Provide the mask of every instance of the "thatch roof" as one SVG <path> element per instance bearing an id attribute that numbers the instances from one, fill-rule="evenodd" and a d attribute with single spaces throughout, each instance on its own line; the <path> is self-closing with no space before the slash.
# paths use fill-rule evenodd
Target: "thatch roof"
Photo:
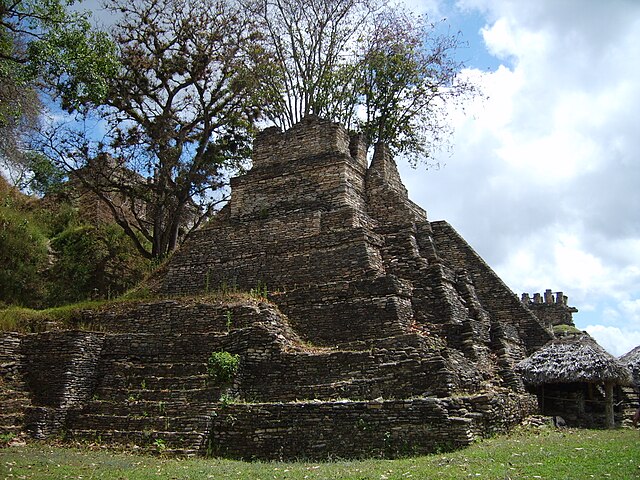
<path id="1" fill-rule="evenodd" d="M 552 383 L 572 383 L 576 382 L 597 383 L 611 382 L 622 385 L 629 385 L 631 381 L 631 373 L 624 365 L 600 346 L 587 334 L 572 335 L 553 340 L 529 357 L 520 362 L 516 367 L 521 374 L 525 383 L 533 385 L 538 385 Z"/>
<path id="2" fill-rule="evenodd" d="M 619 361 L 626 366 L 631 372 L 633 377 L 633 381 L 636 386 L 640 388 L 640 346 L 637 346 L 629 352 L 620 357 Z"/>

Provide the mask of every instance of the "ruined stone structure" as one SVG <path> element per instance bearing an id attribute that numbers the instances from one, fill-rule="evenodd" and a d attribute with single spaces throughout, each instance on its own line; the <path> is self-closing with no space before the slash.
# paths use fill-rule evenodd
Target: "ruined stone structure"
<path id="1" fill-rule="evenodd" d="M 537 394 L 540 413 L 551 415 L 561 415 L 570 426 L 593 428 L 603 427 L 613 421 L 616 425 L 631 425 L 631 419 L 638 406 L 638 396 L 633 387 L 618 381 L 611 394 L 612 402 L 610 420 L 605 416 L 606 394 L 605 382 L 599 382 L 603 385 L 595 388 L 593 382 L 567 381 L 536 385 L 524 384 L 530 391 Z M 587 332 L 577 329 L 573 320 L 573 314 L 578 312 L 577 308 L 568 305 L 568 297 L 562 292 L 554 292 L 547 288 L 544 293 L 522 294 L 521 301 L 539 318 L 542 323 L 553 331 L 558 340 L 552 345 L 548 345 L 536 354 L 545 352 L 547 348 L 552 352 L 556 349 L 561 349 L 581 341 L 595 344 L 597 349 L 602 349 Z M 560 361 L 553 355 L 549 355 L 547 359 L 549 370 L 556 371 L 560 370 Z M 596 357 L 583 363 L 595 371 L 604 364 L 603 360 Z M 576 352 L 569 350 L 570 363 L 576 367 L 579 356 Z"/>
<path id="2" fill-rule="evenodd" d="M 505 430 L 536 409 L 536 398 L 527 393 L 513 365 L 552 339 L 549 331 L 448 223 L 428 221 L 425 211 L 410 201 L 389 151 L 379 146 L 369 167 L 362 140 L 332 123 L 309 117 L 285 133 L 268 128 L 255 140 L 252 170 L 233 180 L 231 201 L 216 219 L 195 233 L 171 260 L 158 290 L 167 299 L 129 304 L 110 312 L 86 312 L 79 320 L 90 330 L 6 336 L 0 340 L 0 354 L 7 358 L 3 373 L 16 392 L 26 392 L 13 417 L 34 435 L 65 434 L 75 438 L 89 438 L 161 446 L 185 453 L 216 454 L 242 458 L 325 458 L 329 456 L 398 455 L 466 445 L 480 436 Z M 240 355 L 239 370 L 232 385 L 217 385 L 206 376 L 207 357 L 216 350 Z M 206 300 L 208 291 L 267 291 L 270 303 L 256 300 L 230 304 Z"/>
<path id="3" fill-rule="evenodd" d="M 556 326 L 563 325 L 575 327 L 572 315 L 578 312 L 577 308 L 568 305 L 568 297 L 562 292 L 553 293 L 551 289 L 546 289 L 543 295 L 539 293 L 534 293 L 533 298 L 527 293 L 523 293 L 521 297 L 522 303 L 528 307 L 541 321 L 546 326 L 550 328 Z"/>

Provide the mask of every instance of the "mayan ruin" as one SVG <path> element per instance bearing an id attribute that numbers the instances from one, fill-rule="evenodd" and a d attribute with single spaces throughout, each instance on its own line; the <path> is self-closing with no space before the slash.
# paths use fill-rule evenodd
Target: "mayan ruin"
<path id="1" fill-rule="evenodd" d="M 91 328 L 67 331 L 53 329 L 33 334 L 5 333 L 0 338 L 0 360 L 4 385 L 2 396 L 4 431 L 23 430 L 35 438 L 99 439 L 103 442 L 152 446 L 160 442 L 172 453 L 260 459 L 396 456 L 452 449 L 509 429 L 540 409 L 534 390 L 528 389 L 516 366 L 553 339 L 552 326 L 570 324 L 573 311 L 562 294 L 518 298 L 449 223 L 429 220 L 425 211 L 410 200 L 389 150 L 379 144 L 369 166 L 363 141 L 337 124 L 309 116 L 286 132 L 270 127 L 255 138 L 252 170 L 232 180 L 230 201 L 215 219 L 193 234 L 149 286 L 159 299 L 124 303 L 113 309 L 84 312 L 78 322 Z M 219 351 L 239 360 L 229 381 L 214 381 L 208 371 L 209 358 Z M 244 301 L 224 302 L 207 295 L 222 292 L 252 292 Z"/>

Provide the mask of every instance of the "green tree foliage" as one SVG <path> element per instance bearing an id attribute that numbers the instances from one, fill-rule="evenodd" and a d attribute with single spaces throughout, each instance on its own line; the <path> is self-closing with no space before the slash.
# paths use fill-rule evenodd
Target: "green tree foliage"
<path id="1" fill-rule="evenodd" d="M 252 21 L 238 5 L 229 0 L 111 0 L 106 7 L 122 15 L 120 23 L 114 27 L 113 39 L 118 44 L 119 72 L 110 81 L 108 93 L 99 112 L 108 125 L 109 134 L 99 142 L 92 142 L 83 131 L 51 133 L 44 148 L 49 156 L 96 193 L 110 208 L 116 221 L 147 258 L 161 258 L 176 248 L 181 232 L 195 227 L 208 218 L 220 202 L 220 188 L 226 185 L 226 170 L 240 167 L 249 154 L 253 122 L 259 112 L 254 104 L 255 76 L 252 72 L 259 52 Z"/>
<path id="2" fill-rule="evenodd" d="M 61 197 L 53 201 L 49 199 L 42 200 L 21 194 L 0 177 L 0 303 L 36 307 L 54 306 L 91 298 L 108 298 L 122 293 L 139 281 L 148 270 L 149 264 L 137 251 L 128 238 L 117 225 L 106 223 L 89 223 L 80 216 L 78 210 Z"/>
<path id="3" fill-rule="evenodd" d="M 258 0 L 253 4 L 264 35 L 265 50 L 272 54 L 267 58 L 268 67 L 261 70 L 265 76 L 261 90 L 266 106 L 265 114 L 274 124 L 286 128 L 311 113 L 342 123 L 349 128 L 363 132 L 370 144 L 383 141 L 393 150 L 427 162 L 431 152 L 444 143 L 450 131 L 447 121 L 447 107 L 478 93 L 476 87 L 458 76 L 464 64 L 455 60 L 455 51 L 462 46 L 459 35 L 440 34 L 441 26 L 428 23 L 426 18 L 413 15 L 397 5 L 384 5 L 374 0 Z"/>
<path id="4" fill-rule="evenodd" d="M 240 362 L 239 355 L 230 353 L 226 351 L 218 351 L 211 354 L 209 358 L 207 367 L 209 376 L 214 382 L 222 384 L 227 384 L 233 380 L 238 371 Z"/>
<path id="5" fill-rule="evenodd" d="M 0 178 L 0 230 L 0 303 L 39 306 L 43 300 L 46 293 L 42 279 L 45 271 L 48 266 L 48 258 L 47 239 L 24 202 L 19 193 L 11 190 L 4 180 Z"/>
<path id="6" fill-rule="evenodd" d="M 76 0 L 65 1 L 57 0 L 0 0 L 0 75 L 16 82 L 40 81 L 39 86 L 49 89 L 61 98 L 65 108 L 71 109 L 87 102 L 100 102 L 108 91 L 108 78 L 115 73 L 117 67 L 114 46 L 106 34 L 92 29 L 88 20 L 89 13 L 71 12 L 66 8 Z"/>
<path id="7" fill-rule="evenodd" d="M 117 65 L 113 44 L 105 33 L 95 31 L 90 26 L 87 13 L 72 12 L 67 9 L 75 0 L 0 0 L 0 163 L 15 176 L 15 184 L 22 184 L 30 171 L 33 157 L 26 154 L 22 139 L 26 131 L 37 128 L 41 107 L 39 93 L 47 93 L 60 100 L 63 107 L 70 111 L 92 102 L 99 102 L 106 96 L 108 85 L 107 79 L 115 73 Z"/>
<path id="8" fill-rule="evenodd" d="M 60 190 L 64 189 L 67 178 L 65 172 L 52 163 L 48 157 L 37 151 L 33 150 L 22 152 L 24 168 L 21 175 L 14 181 L 16 187 L 23 191 L 44 196 L 48 194 L 54 194 Z"/>
<path id="9" fill-rule="evenodd" d="M 446 121 L 448 108 L 453 104 L 459 103 L 478 93 L 477 86 L 458 76 L 464 64 L 454 58 L 455 52 L 461 45 L 459 35 L 437 33 L 441 25 L 429 23 L 427 19 L 398 8 L 381 12 L 374 17 L 372 29 L 361 43 L 362 51 L 357 65 L 358 73 L 355 90 L 359 93 L 365 114 L 359 125 L 370 143 L 383 142 L 394 151 L 408 154 L 410 160 L 425 159 L 444 142 L 451 130 Z"/>
<path id="10" fill-rule="evenodd" d="M 49 304 L 54 305 L 74 302 L 90 298 L 109 298 L 120 295 L 140 281 L 147 270 L 147 263 L 132 247 L 130 240 L 116 224 L 92 225 L 69 226 L 51 240 L 54 262 L 47 274 L 52 280 L 49 291 Z"/>
<path id="11" fill-rule="evenodd" d="M 265 49 L 270 55 L 262 72 L 265 77 L 261 86 L 261 92 L 264 97 L 265 114 L 274 124 L 287 129 L 302 119 L 305 115 L 312 114 L 344 121 L 344 118 L 335 118 L 338 106 L 334 100 L 348 85 L 349 78 L 344 76 L 347 71 L 341 67 L 353 60 L 353 47 L 359 31 L 364 28 L 371 15 L 380 5 L 376 0 L 258 0 L 254 2 L 246 1 L 259 19 L 264 41 Z"/>

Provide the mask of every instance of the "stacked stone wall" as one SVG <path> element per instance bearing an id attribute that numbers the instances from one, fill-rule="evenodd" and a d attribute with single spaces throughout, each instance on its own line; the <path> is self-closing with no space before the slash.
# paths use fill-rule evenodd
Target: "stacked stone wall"
<path id="1" fill-rule="evenodd" d="M 267 167 L 272 168 L 284 160 L 293 161 L 303 158 L 312 157 L 328 153 L 333 153 L 350 155 L 351 138 L 347 131 L 338 124 L 323 120 L 313 116 L 308 116 L 301 122 L 284 133 L 274 126 L 258 134 L 254 142 L 254 149 L 252 158 L 254 168 L 258 169 Z"/>
<path id="2" fill-rule="evenodd" d="M 57 407 L 66 407 L 84 402 L 92 393 L 96 380 L 96 365 L 102 349 L 104 336 L 98 333 L 70 331 L 58 332 L 53 331 L 25 337 L 22 344 L 25 360 L 26 376 L 30 389 L 34 394 L 33 399 L 35 404 L 39 405 Z"/>
<path id="3" fill-rule="evenodd" d="M 20 346 L 24 335 L 16 333 L 3 333 L 0 337 L 0 434 L 18 434 L 24 429 L 25 417 L 25 412 L 31 405 L 29 390 L 24 378 L 24 356 Z"/>
<path id="4" fill-rule="evenodd" d="M 230 288 L 236 288 L 246 292 L 264 284 L 273 291 L 317 283 L 317 274 L 320 269 L 327 271 L 325 282 L 339 281 L 348 278 L 365 278 L 379 276 L 382 272 L 382 261 L 375 246 L 381 239 L 359 228 L 349 230 L 328 232 L 322 235 L 295 237 L 288 237 L 285 229 L 270 237 L 266 236 L 261 228 L 265 223 L 259 223 L 246 228 L 234 225 L 208 230 L 206 234 L 198 235 L 204 240 L 195 248 L 180 252 L 175 267 L 171 268 L 164 283 L 164 291 L 173 294 L 186 294 Z M 251 244 L 247 244 L 245 238 L 252 238 Z"/>
<path id="5" fill-rule="evenodd" d="M 232 181 L 232 199 L 216 219 L 190 237 L 168 264 L 159 292 L 172 299 L 130 303 L 105 311 L 82 312 L 76 322 L 97 332 L 50 332 L 21 337 L 19 365 L 32 401 L 24 419 L 34 435 L 68 434 L 74 438 L 152 445 L 162 441 L 176 454 L 215 453 L 244 458 L 324 458 L 328 456 L 398 455 L 466 445 L 475 438 L 506 429 L 535 408 L 512 365 L 549 338 L 549 332 L 452 228 L 442 222 L 429 223 L 426 212 L 410 201 L 388 149 L 378 146 L 368 169 L 363 141 L 332 122 L 309 118 L 285 133 L 270 128 L 256 139 L 253 169 Z M 239 370 L 231 383 L 216 383 L 208 374 L 208 359 L 217 350 L 239 355 Z M 215 303 L 213 292 L 252 291 L 275 303 L 239 299 Z M 186 298 L 172 297 L 183 294 L 202 294 Z"/>
<path id="6" fill-rule="evenodd" d="M 438 353 L 429 353 L 419 349 L 406 349 L 402 351 L 392 351 L 376 348 L 370 351 L 334 351 L 307 353 L 303 352 L 282 354 L 260 359 L 250 356 L 243 358 L 243 366 L 239 374 L 237 391 L 242 398 L 254 401 L 270 401 L 277 399 L 282 401 L 327 400 L 342 398 L 369 400 L 377 398 L 403 398 L 426 395 L 446 395 L 450 391 L 445 359 Z"/>
<path id="7" fill-rule="evenodd" d="M 510 394 L 505 396 L 489 395 L 450 399 L 431 398 L 369 402 L 338 401 L 315 404 L 311 403 L 240 404 L 224 406 L 213 419 L 210 447 L 215 454 L 236 458 L 251 459 L 295 458 L 310 459 L 333 457 L 394 456 L 427 453 L 466 446 L 476 438 L 503 431 L 516 424 L 528 413 L 535 411 L 535 399 L 525 395 Z"/>
<path id="8" fill-rule="evenodd" d="M 542 346 L 552 338 L 551 332 L 544 327 L 535 315 L 525 308 L 517 297 L 458 233 L 446 223 L 446 221 L 432 222 L 433 236 L 437 251 L 446 263 L 465 270 L 472 279 L 479 298 L 482 302 L 492 313 L 494 320 L 502 324 L 506 330 L 510 327 L 514 327 L 518 331 L 513 331 L 511 336 L 515 343 L 523 342 L 528 355 Z"/>
<path id="9" fill-rule="evenodd" d="M 247 296 L 238 296 L 236 300 L 222 301 L 208 301 L 205 297 L 192 299 L 148 301 L 133 302 L 112 310 L 102 311 L 87 310 L 80 313 L 78 323 L 95 330 L 116 333 L 151 333 L 159 335 L 170 334 L 226 333 L 230 331 L 250 327 L 257 323 L 269 324 L 276 328 L 286 329 L 286 336 L 295 336 L 286 323 L 281 319 L 272 305 L 260 300 L 252 300 Z"/>
<path id="10" fill-rule="evenodd" d="M 244 175 L 232 179 L 231 186 L 234 192 L 233 198 L 230 202 L 230 214 L 232 219 L 262 218 L 280 213 L 300 210 L 327 211 L 344 206 L 349 206 L 357 210 L 364 210 L 362 198 L 364 187 L 364 169 L 347 154 L 327 154 L 276 165 L 267 170 L 255 169 Z"/>
<path id="11" fill-rule="evenodd" d="M 365 341 L 401 334 L 406 331 L 412 320 L 413 313 L 411 308 L 410 291 L 409 285 L 392 276 L 385 276 L 369 280 L 332 282 L 321 285 L 292 289 L 271 295 L 271 299 L 278 304 L 280 310 L 287 315 L 294 329 L 302 334 L 304 339 L 317 345 L 334 346 L 359 340 Z"/>

